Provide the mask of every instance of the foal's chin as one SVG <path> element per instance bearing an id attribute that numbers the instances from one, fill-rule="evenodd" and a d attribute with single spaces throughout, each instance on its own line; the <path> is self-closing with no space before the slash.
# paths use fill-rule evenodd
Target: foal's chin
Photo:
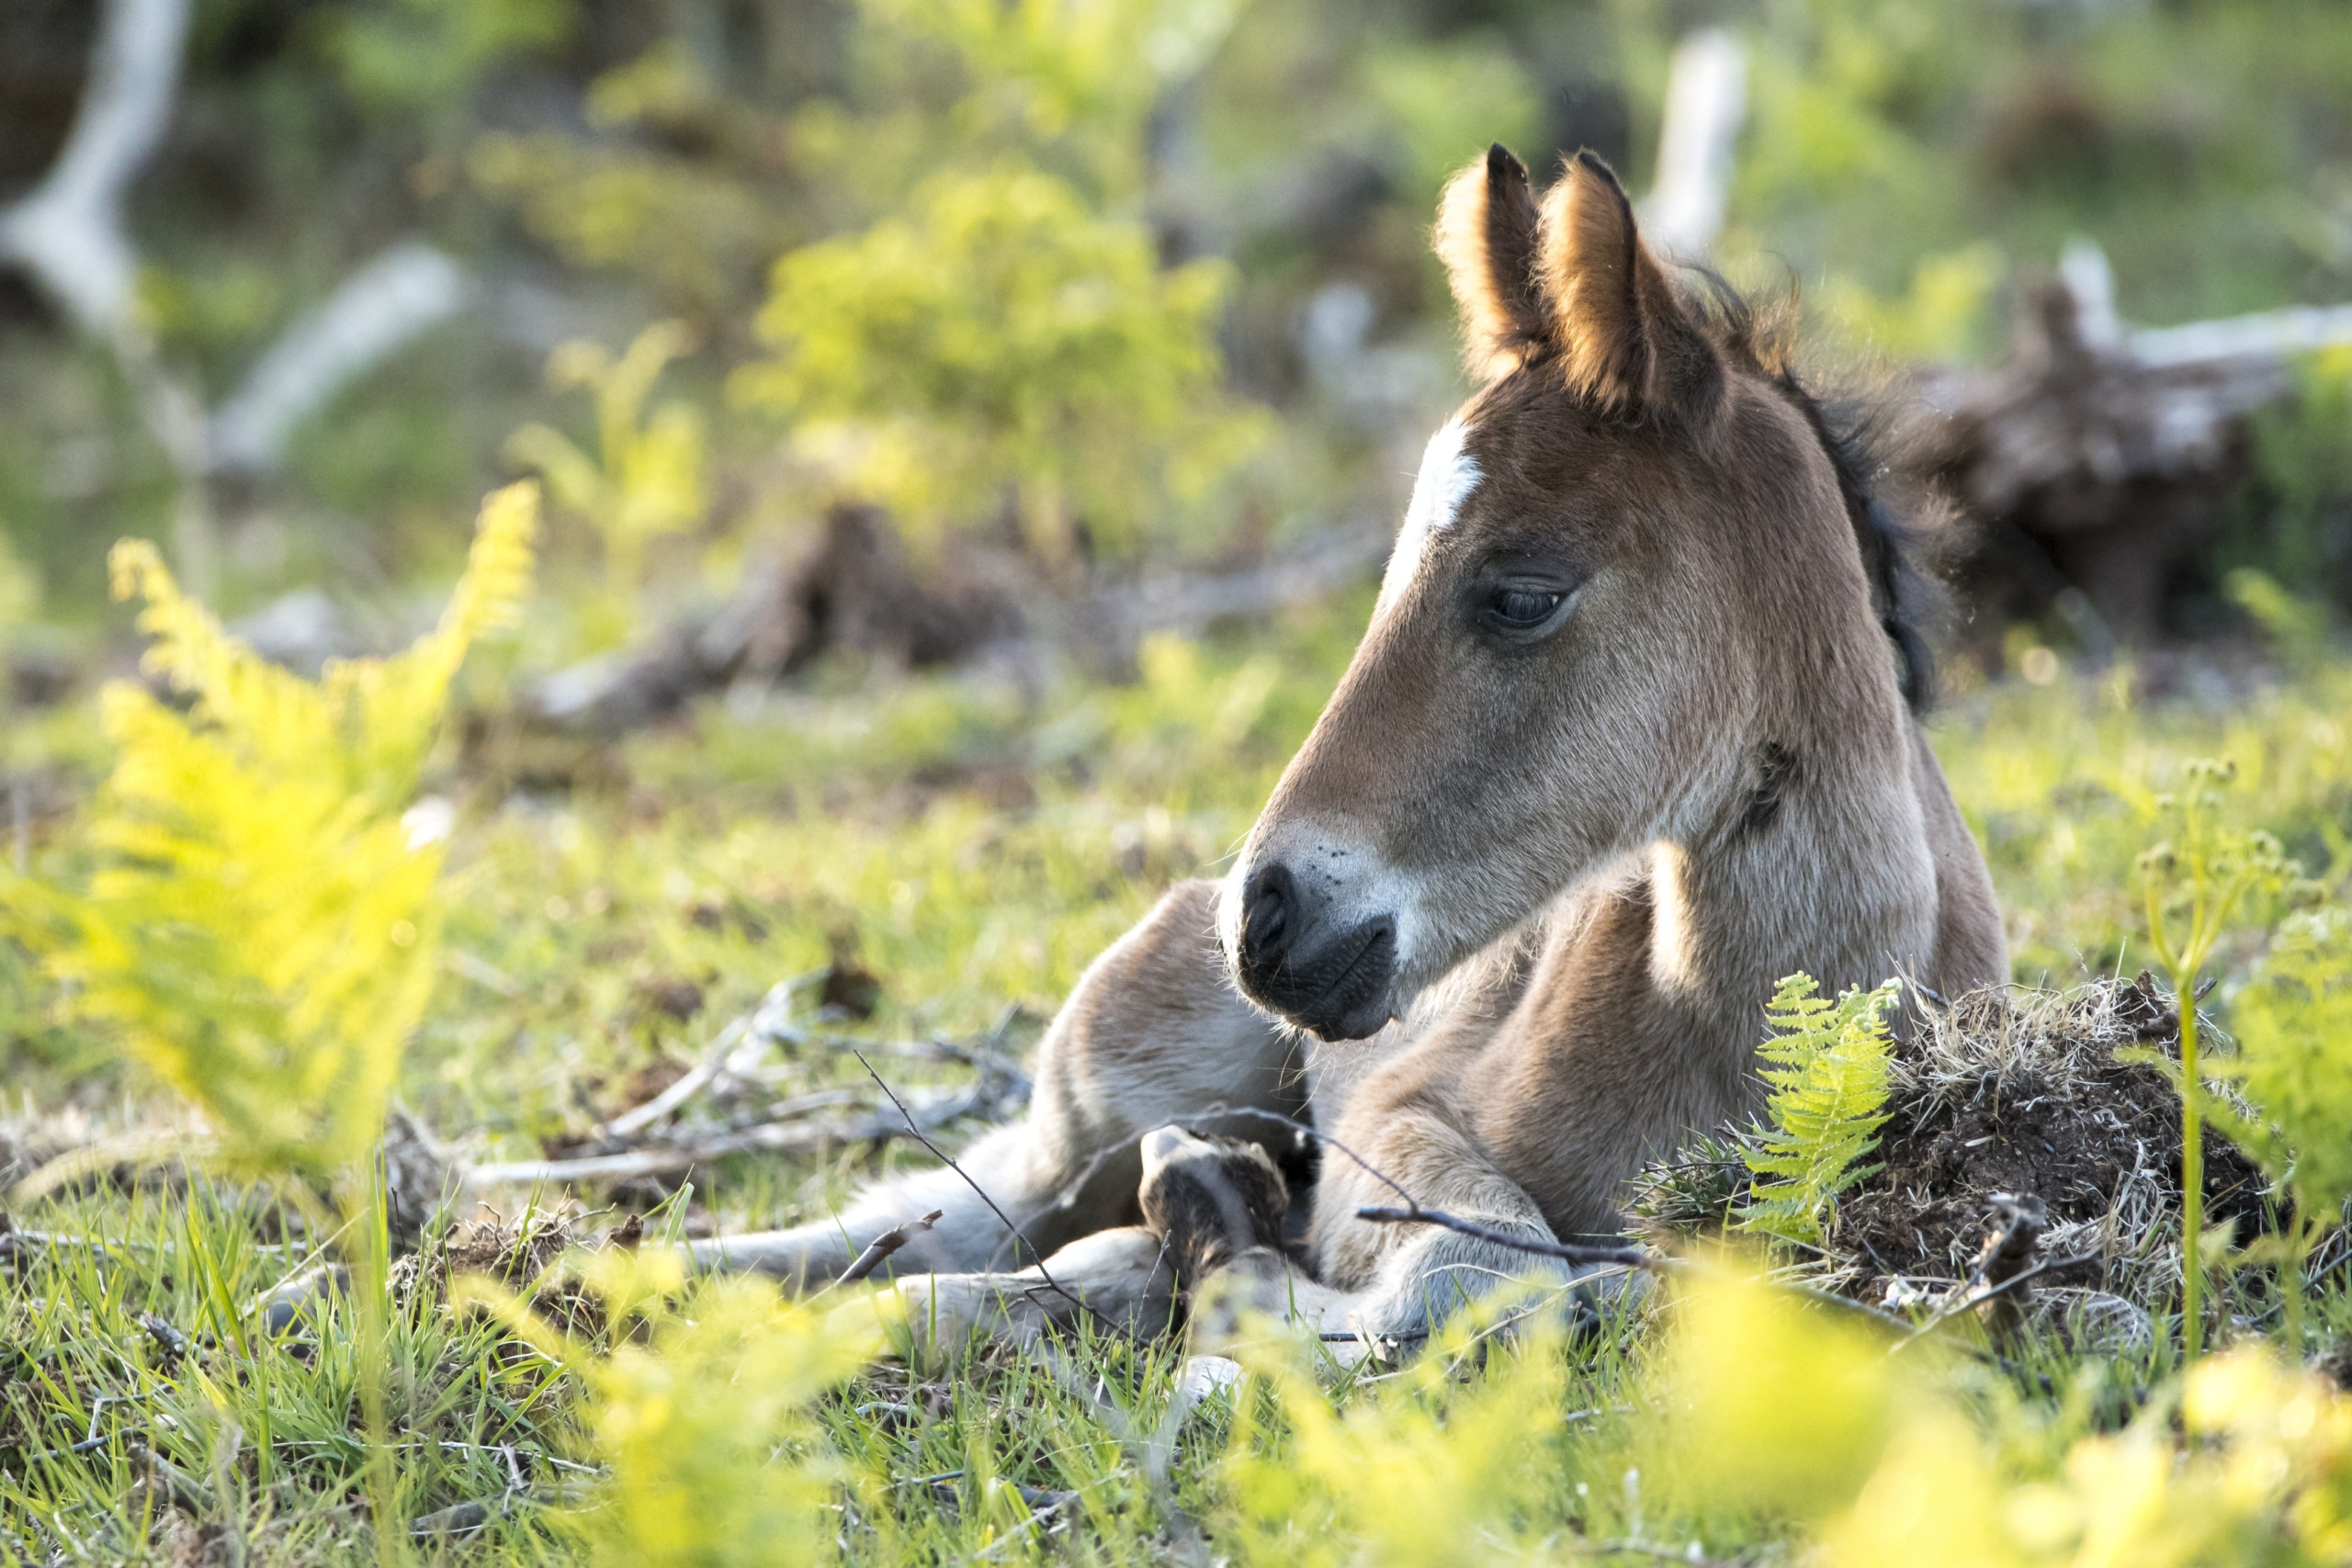
<path id="1" fill-rule="evenodd" d="M 1398 970 L 1394 922 L 1385 919 L 1334 935 L 1308 953 L 1287 954 L 1280 964 L 1251 963 L 1246 953 L 1228 962 L 1238 990 L 1257 1006 L 1328 1043 L 1361 1041 L 1378 1033 L 1398 1011 Z"/>
<path id="2" fill-rule="evenodd" d="M 1329 1043 L 1368 1041 L 1386 1026 L 1396 1013 L 1389 999 L 1390 987 L 1385 981 L 1363 999 L 1351 999 L 1283 1014 L 1288 1021 Z"/>

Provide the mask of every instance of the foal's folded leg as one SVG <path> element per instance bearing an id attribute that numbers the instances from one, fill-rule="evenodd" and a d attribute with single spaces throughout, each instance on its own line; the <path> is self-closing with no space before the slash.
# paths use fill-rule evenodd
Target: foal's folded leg
<path id="1" fill-rule="evenodd" d="M 1152 1130 L 1138 1142 L 1141 1174 L 1136 1197 L 1145 1224 L 1102 1231 L 1063 1247 L 1040 1265 L 1012 1272 L 966 1272 L 899 1277 L 892 1292 L 914 1345 L 925 1350 L 958 1348 L 977 1330 L 999 1340 L 1027 1344 L 1049 1328 L 1091 1327 L 1140 1339 L 1156 1338 L 1176 1326 L 1203 1285 L 1216 1284 L 1219 1300 L 1229 1299 L 1234 1281 L 1278 1281 L 1288 1270 L 1279 1247 L 1290 1198 L 1285 1179 L 1261 1145 L 1247 1139 L 1218 1137 L 1171 1125 Z"/>
<path id="2" fill-rule="evenodd" d="M 1623 1269 L 1573 1264 L 1429 1224 L 1369 1222 L 1355 1216 L 1359 1207 L 1402 1207 L 1397 1190 L 1342 1157 L 1327 1156 L 1317 1193 L 1317 1262 L 1324 1277 L 1349 1297 L 1331 1315 L 1388 1350 L 1408 1355 L 1455 1315 L 1480 1306 L 1498 1291 L 1532 1292 L 1524 1310 L 1579 1316 L 1619 1298 L 1629 1287 Z M 1544 1245 L 1556 1239 L 1532 1195 L 1496 1168 L 1492 1159 L 1436 1105 L 1408 1099 L 1351 1105 L 1340 1132 L 1343 1140 L 1420 1204 L 1514 1239 Z"/>
<path id="3" fill-rule="evenodd" d="M 1278 1024 L 1242 999 L 1232 987 L 1215 938 L 1216 883 L 1193 880 L 1178 886 L 1084 973 L 1037 1049 L 1035 1099 L 1024 1121 L 991 1132 L 956 1157 L 970 1179 L 943 1168 L 914 1172 L 869 1187 L 835 1218 L 791 1229 L 699 1241 L 693 1251 L 703 1267 L 765 1271 L 797 1288 L 813 1288 L 840 1274 L 876 1235 L 937 1209 L 944 1216 L 885 1263 L 879 1277 L 986 1271 L 1034 1258 L 1091 1234 L 1138 1221 L 1139 1137 L 1156 1125 L 1216 1106 L 1296 1110 L 1299 1097 L 1290 1067 L 1291 1043 Z M 998 1210 L 1021 1228 L 1021 1238 L 1011 1235 Z"/>
<path id="4" fill-rule="evenodd" d="M 902 1321 L 914 1348 L 923 1354 L 957 1351 L 978 1332 L 996 1341 L 1027 1345 L 1049 1330 L 1072 1331 L 1087 1325 L 1098 1331 L 1148 1341 L 1167 1333 L 1177 1319 L 1178 1278 L 1160 1235 L 1139 1224 L 1101 1231 L 1061 1247 L 1041 1264 L 1012 1271 L 901 1275 L 884 1296 L 886 1314 Z"/>

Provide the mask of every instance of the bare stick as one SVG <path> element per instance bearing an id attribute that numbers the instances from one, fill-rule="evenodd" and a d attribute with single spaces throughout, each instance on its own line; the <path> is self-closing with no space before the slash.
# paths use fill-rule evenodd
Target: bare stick
<path id="1" fill-rule="evenodd" d="M 1959 1296 L 1948 1305 L 1940 1309 L 1915 1332 L 1914 1337 L 1926 1335 L 1957 1314 L 1984 1304 L 2044 1275 L 2099 1262 L 2099 1254 L 2092 1252 L 2049 1258 L 1982 1290 Z"/>
<path id="2" fill-rule="evenodd" d="M 453 259 L 418 239 L 403 240 L 345 278 L 330 297 L 300 318 L 262 354 L 234 394 L 216 411 L 211 422 L 210 457 L 219 468 L 260 473 L 277 468 L 291 434 L 347 384 L 386 359 L 421 333 L 457 312 L 467 301 L 470 282 Z"/>
<path id="3" fill-rule="evenodd" d="M 486 1164 L 469 1168 L 462 1184 L 469 1190 L 488 1187 L 626 1179 L 677 1174 L 726 1156 L 745 1153 L 797 1153 L 842 1144 L 888 1139 L 902 1134 L 901 1118 L 876 1112 L 851 1121 L 804 1122 L 778 1120 L 678 1145 L 566 1159 Z M 944 1125 L 985 1106 L 988 1097 L 977 1090 L 956 1093 L 921 1107 L 922 1120 L 932 1126 Z M 841 1104 L 854 1098 L 853 1090 L 821 1090 L 787 1102 L 781 1108 L 790 1113 Z"/>
<path id="4" fill-rule="evenodd" d="M 876 1236 L 832 1283 L 836 1288 L 865 1280 L 888 1258 L 907 1245 L 917 1235 L 930 1230 L 944 1215 L 944 1210 L 935 1210 L 920 1218 L 905 1222 Z"/>
<path id="5" fill-rule="evenodd" d="M 1654 187 L 1641 206 L 1641 225 L 1652 244 L 1692 260 L 1705 254 L 1721 227 L 1733 171 L 1735 146 L 1746 109 L 1747 62 L 1745 48 L 1729 30 L 1709 28 L 1688 34 L 1675 49 L 1671 61 Z"/>
<path id="6" fill-rule="evenodd" d="M 1375 1223 L 1417 1223 L 1432 1224 L 1517 1251 L 1580 1264 L 1636 1269 L 1660 1274 L 1688 1271 L 1694 1266 L 1689 1261 L 1633 1247 L 1598 1247 L 1546 1241 L 1519 1235 L 1462 1219 L 1447 1213 L 1413 1206 L 1404 1209 L 1365 1207 L 1356 1210 L 1357 1218 Z M 1906 1337 L 1916 1332 L 1913 1325 L 1850 1298 L 1792 1281 L 1761 1280 L 1767 1287 L 1871 1320 Z"/>
<path id="7" fill-rule="evenodd" d="M 192 7 L 191 0 L 114 0 L 103 7 L 88 82 L 66 145 L 39 187 L 0 217 L 0 254 L 23 264 L 92 336 L 110 339 L 128 313 L 139 257 L 122 230 L 121 210 L 127 190 L 160 141 L 170 119 Z"/>
<path id="8" fill-rule="evenodd" d="M 797 978 L 779 982 L 752 1011 L 735 1018 L 718 1032 L 699 1063 L 650 1100 L 618 1115 L 595 1129 L 591 1135 L 595 1142 L 630 1139 L 664 1118 L 724 1074 L 731 1054 L 748 1034 L 757 1032 L 761 1015 L 775 1005 L 785 1008 L 788 1025 L 790 991 L 798 982 Z"/>
<path id="9" fill-rule="evenodd" d="M 1377 1224 L 1427 1224 L 1524 1253 L 1581 1265 L 1611 1266 L 1668 1273 L 1688 1266 L 1683 1261 L 1631 1246 L 1570 1244 L 1521 1235 L 1455 1216 L 1446 1212 L 1413 1206 L 1403 1208 L 1370 1206 L 1357 1208 L 1356 1218 Z"/>

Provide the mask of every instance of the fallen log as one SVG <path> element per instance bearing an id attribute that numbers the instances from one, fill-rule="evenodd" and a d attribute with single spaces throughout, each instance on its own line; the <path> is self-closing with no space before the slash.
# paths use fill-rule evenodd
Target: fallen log
<path id="1" fill-rule="evenodd" d="M 2202 570 L 2236 496 L 2250 477 L 2248 427 L 2257 412 L 2288 405 L 2298 396 L 2297 356 L 2352 341 L 2352 308 L 2295 309 L 2159 330 L 2128 330 L 2115 320 L 2103 260 L 2086 245 L 2070 254 L 2064 275 L 2031 292 L 2026 327 L 2009 361 L 1993 371 L 1928 373 L 1917 385 L 1928 412 L 1905 454 L 1905 467 L 1956 501 L 1965 516 L 1960 581 L 1983 626 L 2044 612 L 2070 588 L 2109 640 L 2145 646 L 2162 636 L 2170 598 L 2211 588 Z"/>
<path id="2" fill-rule="evenodd" d="M 1016 586 L 983 570 L 919 581 L 886 516 L 877 508 L 845 505 L 832 508 L 801 548 L 751 572 L 730 600 L 693 610 L 645 642 L 568 667 L 540 680 L 525 695 L 525 709 L 540 723 L 609 733 L 641 727 L 674 713 L 695 696 L 744 681 L 773 683 L 829 651 L 859 652 L 910 669 L 953 662 L 1024 628 Z"/>
<path id="3" fill-rule="evenodd" d="M 1192 632 L 1227 617 L 1261 615 L 1329 593 L 1361 579 L 1385 558 L 1389 532 L 1370 527 L 1335 527 L 1285 557 L 1223 575 L 1163 571 L 1073 596 L 1057 595 L 1015 556 L 975 548 L 945 550 L 929 571 L 917 574 L 886 514 L 875 507 L 844 505 L 832 509 L 801 548 L 752 572 L 731 599 L 691 612 L 643 643 L 560 670 L 526 691 L 523 706 L 534 720 L 555 728 L 610 733 L 657 722 L 709 692 L 781 682 L 827 653 L 856 653 L 904 670 L 940 667 L 997 653 L 1023 667 L 1066 657 L 1096 667 L 1122 665 L 1144 635 L 1163 631 Z"/>

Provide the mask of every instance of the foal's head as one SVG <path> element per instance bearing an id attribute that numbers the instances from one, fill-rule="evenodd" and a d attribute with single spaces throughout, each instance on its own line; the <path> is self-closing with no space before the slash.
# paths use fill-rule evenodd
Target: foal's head
<path id="1" fill-rule="evenodd" d="M 1498 146 L 1449 186 L 1436 230 L 1480 389 L 1430 440 L 1367 633 L 1333 698 L 1257 823 L 1225 891 L 1221 937 L 1238 984 L 1261 1003 L 1330 1040 L 1369 1036 L 1435 979 L 1600 867 L 1660 839 L 1704 850 L 1770 831 L 1781 790 L 1813 768 L 1901 770 L 1909 742 L 1903 686 L 1924 681 L 1922 656 L 1894 605 L 1899 560 L 1815 406 L 1783 370 L 1766 364 L 1736 302 L 1706 310 L 1684 297 L 1642 243 L 1623 189 L 1599 158 L 1579 153 L 1538 202 L 1518 161 Z"/>

